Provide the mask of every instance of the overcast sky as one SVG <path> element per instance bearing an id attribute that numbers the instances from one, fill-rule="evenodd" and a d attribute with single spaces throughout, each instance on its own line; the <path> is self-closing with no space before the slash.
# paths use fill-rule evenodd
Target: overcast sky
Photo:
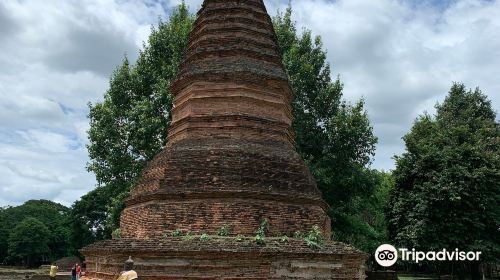
<path id="1" fill-rule="evenodd" d="M 95 186 L 94 175 L 86 172 L 85 166 L 88 159 L 86 150 L 88 122 L 87 117 L 87 103 L 101 100 L 107 88 L 110 74 L 126 54 L 134 61 L 143 42 L 147 38 L 151 24 L 156 24 L 159 17 L 165 18 L 179 1 L 127 0 L 1 0 L 0 5 L 0 206 L 20 204 L 29 199 L 50 199 L 68 206 Z M 294 0 L 293 5 L 295 19 L 300 29 L 305 27 L 322 36 L 334 77 L 339 74 L 345 85 L 345 98 L 352 101 L 364 97 L 379 143 L 373 167 L 380 169 L 391 169 L 395 165 L 391 157 L 405 150 L 401 138 L 410 128 L 415 117 L 425 111 L 433 112 L 433 105 L 442 101 L 453 81 L 462 81 L 469 87 L 479 86 L 491 99 L 496 111 L 500 106 L 500 1 L 472 0 L 445 1 L 391 0 Z M 273 16 L 278 9 L 285 10 L 288 0 L 277 1 L 266 0 L 267 9 Z M 202 0 L 188 0 L 191 10 L 196 12 Z"/>

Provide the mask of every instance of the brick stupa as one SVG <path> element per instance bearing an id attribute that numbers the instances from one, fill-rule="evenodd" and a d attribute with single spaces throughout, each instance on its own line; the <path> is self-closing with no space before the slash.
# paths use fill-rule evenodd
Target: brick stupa
<path id="1" fill-rule="evenodd" d="M 295 149 L 291 110 L 292 92 L 281 58 L 273 26 L 262 0 L 205 0 L 196 20 L 179 74 L 171 89 L 175 98 L 167 147 L 149 163 L 128 199 L 121 217 L 121 238 L 99 242 L 83 249 L 87 264 L 87 279 L 114 280 L 130 255 L 135 261 L 135 268 L 141 280 L 198 279 L 364 279 L 364 254 L 347 245 L 329 240 L 331 233 L 328 206 L 323 200 L 312 176 Z M 303 240 L 292 238 L 297 231 L 308 233 L 316 224 L 328 241 L 320 248 L 310 248 Z M 259 244 L 252 238 L 264 219 L 270 221 L 265 244 Z M 223 227 L 230 228 L 228 237 L 217 237 L 217 233 Z M 191 235 L 174 237 L 174 231 Z M 285 235 L 291 237 L 287 242 L 279 239 Z M 211 238 L 199 238 L 204 233 Z"/>

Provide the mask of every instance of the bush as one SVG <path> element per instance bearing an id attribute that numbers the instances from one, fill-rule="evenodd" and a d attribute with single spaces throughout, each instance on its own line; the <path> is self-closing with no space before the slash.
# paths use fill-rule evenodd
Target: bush
<path id="1" fill-rule="evenodd" d="M 183 234 L 181 230 L 177 229 L 173 232 L 172 233 L 172 237 L 181 237 Z"/>
<path id="2" fill-rule="evenodd" d="M 258 244 L 265 244 L 265 237 L 269 227 L 269 221 L 266 219 L 264 219 L 261 223 L 261 224 L 259 228 L 256 232 L 256 235 L 254 239 Z"/>
<path id="3" fill-rule="evenodd" d="M 243 235 L 237 235 L 236 237 L 236 241 L 239 242 L 243 241 L 244 237 Z"/>
<path id="4" fill-rule="evenodd" d="M 203 241 L 207 241 L 211 239 L 211 237 L 207 234 L 205 233 L 201 235 L 200 240 Z"/>
<path id="5" fill-rule="evenodd" d="M 189 232 L 187 233 L 186 234 L 186 235 L 181 238 L 186 241 L 190 241 L 194 239 L 194 235 L 193 235 Z"/>
<path id="6" fill-rule="evenodd" d="M 230 235 L 231 231 L 231 227 L 228 225 L 224 225 L 224 226 L 220 228 L 217 234 L 219 236 L 226 236 Z"/>
<path id="7" fill-rule="evenodd" d="M 314 225 L 310 232 L 304 237 L 304 240 L 310 248 L 314 248 L 319 249 L 317 248 L 322 248 L 324 244 L 324 238 L 322 233 L 319 227 Z"/>
<path id="8" fill-rule="evenodd" d="M 115 239 L 120 239 L 121 237 L 121 231 L 118 227 L 118 229 L 115 229 L 112 233 L 112 238 Z"/>

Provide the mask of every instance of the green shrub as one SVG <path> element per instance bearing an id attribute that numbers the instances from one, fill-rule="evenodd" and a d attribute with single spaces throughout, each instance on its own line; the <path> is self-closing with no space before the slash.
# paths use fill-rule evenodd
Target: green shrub
<path id="1" fill-rule="evenodd" d="M 173 232 L 172 233 L 172 237 L 181 237 L 183 234 L 181 230 L 177 229 Z"/>
<path id="2" fill-rule="evenodd" d="M 266 219 L 264 219 L 261 223 L 260 227 L 259 228 L 256 232 L 256 235 L 254 239 L 258 244 L 265 244 L 265 237 L 267 232 L 269 228 L 269 221 Z"/>
<path id="3" fill-rule="evenodd" d="M 121 232 L 120 228 L 116 229 L 112 232 L 112 238 L 115 239 L 120 239 L 121 237 Z"/>
<path id="4" fill-rule="evenodd" d="M 243 241 L 244 237 L 243 235 L 237 235 L 236 237 L 236 241 L 239 242 Z"/>
<path id="5" fill-rule="evenodd" d="M 310 248 L 314 248 L 319 249 L 317 248 L 322 248 L 324 244 L 324 238 L 322 232 L 318 226 L 313 226 L 313 228 L 309 232 L 304 238 L 304 240 Z"/>
<path id="6" fill-rule="evenodd" d="M 227 225 L 225 225 L 219 229 L 217 235 L 220 236 L 226 236 L 230 235 L 231 231 L 231 226 Z"/>
<path id="7" fill-rule="evenodd" d="M 256 235 L 254 239 L 255 242 L 260 245 L 264 245 L 265 243 L 265 237 L 260 235 Z"/>
<path id="8" fill-rule="evenodd" d="M 186 241 L 190 241 L 194 239 L 195 236 L 193 235 L 189 232 L 187 233 L 186 233 L 185 237 L 184 235 L 182 239 Z"/>
<path id="9" fill-rule="evenodd" d="M 297 239 L 303 239 L 305 237 L 303 233 L 299 231 L 296 231 L 294 234 L 294 238 Z"/>
<path id="10" fill-rule="evenodd" d="M 289 237 L 285 235 L 281 237 L 280 240 L 281 243 L 288 243 L 289 241 Z"/>
<path id="11" fill-rule="evenodd" d="M 200 240 L 203 241 L 207 241 L 211 239 L 211 238 L 208 234 L 204 233 L 200 236 Z"/>

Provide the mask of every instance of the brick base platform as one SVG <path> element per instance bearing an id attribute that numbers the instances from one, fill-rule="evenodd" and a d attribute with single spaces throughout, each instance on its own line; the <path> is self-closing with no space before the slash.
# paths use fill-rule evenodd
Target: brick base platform
<path id="1" fill-rule="evenodd" d="M 185 238 L 170 238 L 150 240 L 110 240 L 97 243 L 81 250 L 87 257 L 87 266 L 86 277 L 81 280 L 115 280 L 122 269 L 124 261 L 131 255 L 135 262 L 135 268 L 141 280 L 194 279 L 295 279 L 340 279 L 344 280 L 365 279 L 365 268 L 364 263 L 367 256 L 353 248 L 342 243 L 329 242 L 320 249 L 310 249 L 303 240 L 291 239 L 284 244 L 277 239 L 267 239 L 265 245 L 259 245 L 249 238 L 239 241 L 234 237 L 220 238 L 213 238 L 209 240 L 201 240 L 197 237 L 192 237 L 192 241 Z"/>

